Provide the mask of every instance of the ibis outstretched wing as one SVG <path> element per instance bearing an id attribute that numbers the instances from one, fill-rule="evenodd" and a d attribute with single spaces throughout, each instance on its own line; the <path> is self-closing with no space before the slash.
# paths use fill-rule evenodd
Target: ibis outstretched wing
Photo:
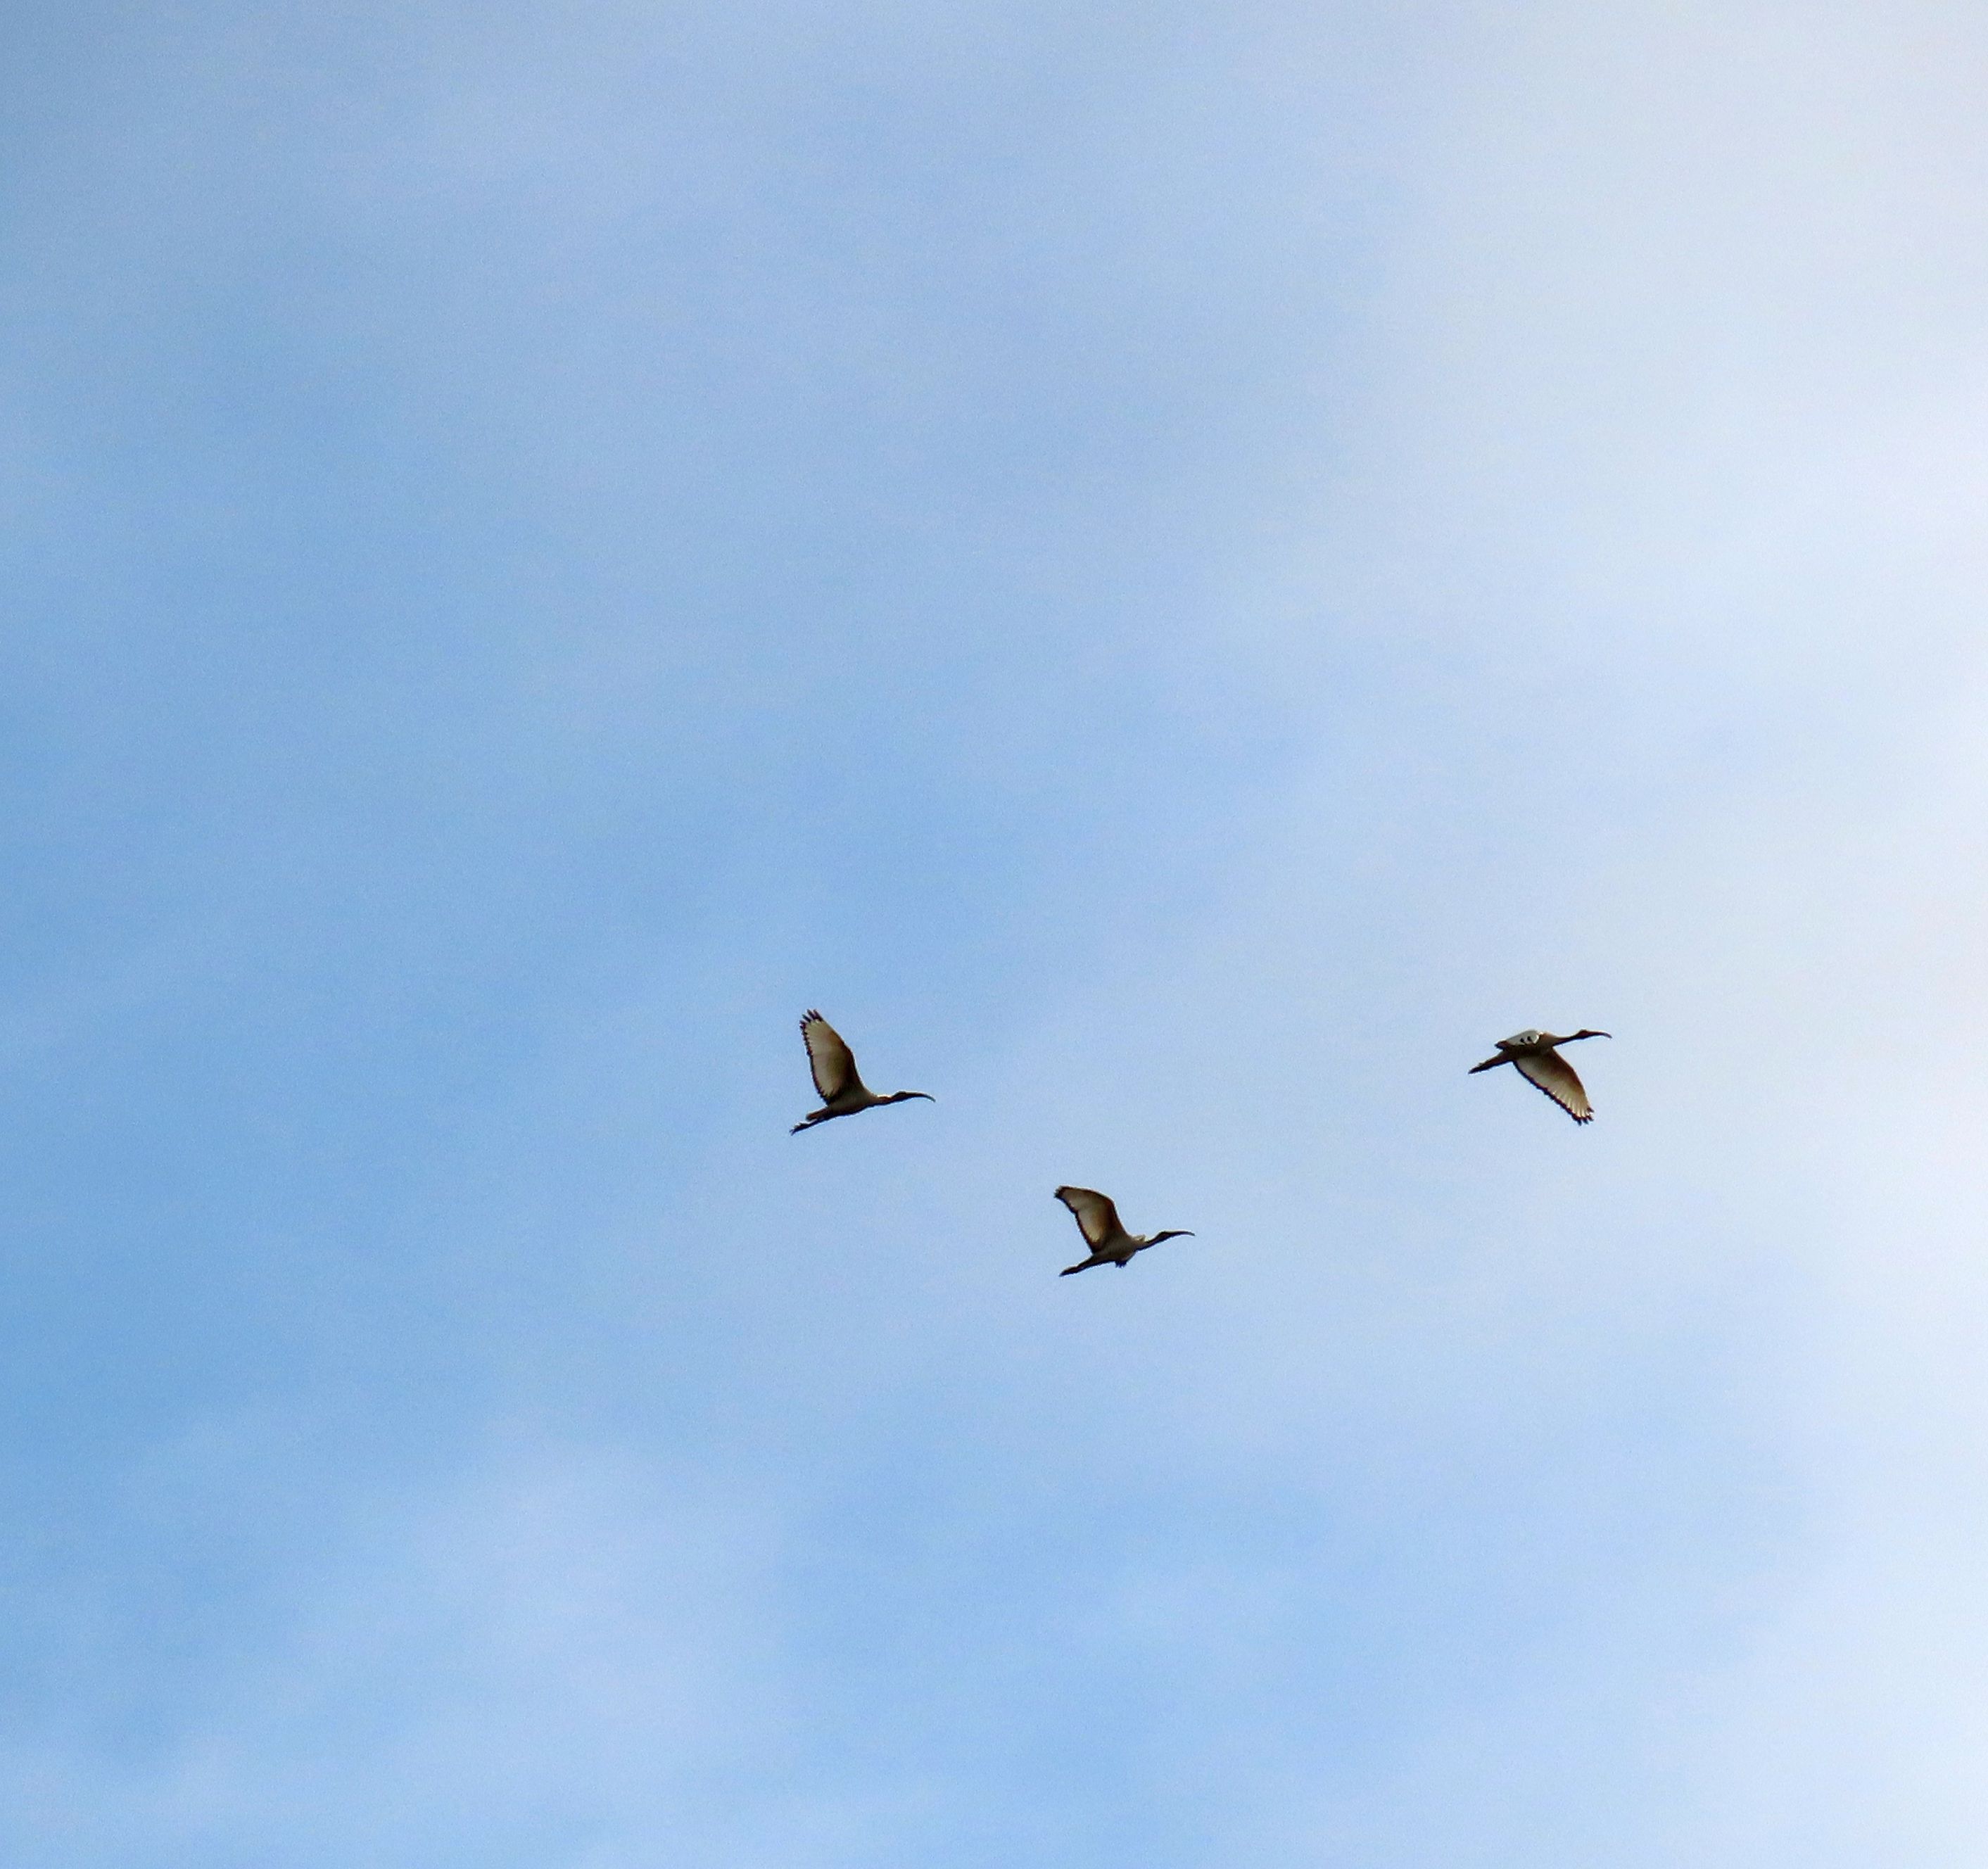
<path id="1" fill-rule="evenodd" d="M 801 1018 L 800 1028 L 807 1052 L 815 1087 L 824 1103 L 830 1103 L 859 1080 L 853 1055 L 842 1039 L 816 1010 L 810 1010 Z"/>
<path id="2" fill-rule="evenodd" d="M 1084 1239 L 1094 1250 L 1123 1230 L 1114 1204 L 1109 1198 L 1095 1191 L 1063 1185 L 1055 1191 L 1054 1197 L 1065 1205 L 1076 1218 Z"/>
<path id="3" fill-rule="evenodd" d="M 1581 1080 L 1572 1066 L 1557 1053 L 1549 1050 L 1520 1055 L 1512 1060 L 1518 1071 L 1555 1102 L 1579 1124 L 1592 1120 L 1592 1108 Z"/>

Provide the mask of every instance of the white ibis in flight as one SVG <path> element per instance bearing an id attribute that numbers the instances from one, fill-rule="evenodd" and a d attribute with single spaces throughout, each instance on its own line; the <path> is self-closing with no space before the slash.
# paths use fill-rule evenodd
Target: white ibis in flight
<path id="1" fill-rule="evenodd" d="M 883 1105 L 918 1098 L 935 1101 L 928 1093 L 904 1090 L 883 1095 L 871 1091 L 862 1083 L 853 1055 L 842 1038 L 816 1010 L 809 1010 L 800 1020 L 800 1029 L 809 1058 L 814 1085 L 823 1101 L 823 1107 L 810 1114 L 789 1131 L 792 1134 L 824 1121 Z"/>
<path id="2" fill-rule="evenodd" d="M 1471 1067 L 1469 1075 L 1509 1064 L 1561 1107 L 1577 1124 L 1591 1122 L 1594 1113 L 1581 1082 L 1574 1069 L 1554 1049 L 1566 1043 L 1611 1034 L 1586 1029 L 1563 1037 L 1531 1028 L 1498 1042 L 1497 1055 Z"/>
<path id="3" fill-rule="evenodd" d="M 1125 1231 L 1113 1202 L 1103 1194 L 1084 1188 L 1063 1185 L 1054 1191 L 1054 1196 L 1070 1211 L 1090 1252 L 1088 1258 L 1064 1269 L 1060 1276 L 1068 1276 L 1107 1262 L 1123 1269 L 1135 1254 L 1169 1238 L 1193 1235 L 1188 1230 L 1175 1229 L 1146 1235 L 1131 1235 Z"/>

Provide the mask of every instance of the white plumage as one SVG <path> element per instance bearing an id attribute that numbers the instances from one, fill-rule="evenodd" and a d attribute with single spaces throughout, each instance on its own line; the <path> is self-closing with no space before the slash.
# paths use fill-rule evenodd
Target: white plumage
<path id="1" fill-rule="evenodd" d="M 1054 1198 L 1064 1204 L 1076 1219 L 1090 1253 L 1084 1261 L 1064 1269 L 1060 1276 L 1067 1276 L 1104 1262 L 1124 1267 L 1136 1253 L 1169 1238 L 1193 1235 L 1188 1230 L 1175 1229 L 1142 1236 L 1127 1233 L 1112 1200 L 1097 1191 L 1065 1185 L 1055 1189 Z"/>
<path id="2" fill-rule="evenodd" d="M 1611 1034 L 1586 1029 L 1562 1037 L 1535 1029 L 1529 1029 L 1498 1043 L 1498 1054 L 1470 1068 L 1470 1075 L 1508 1063 L 1561 1107 L 1577 1124 L 1584 1124 L 1592 1120 L 1593 1110 L 1582 1083 L 1572 1066 L 1554 1049 L 1560 1045 Z"/>
<path id="3" fill-rule="evenodd" d="M 881 1105 L 914 1099 L 935 1100 L 928 1093 L 906 1090 L 880 1095 L 870 1090 L 862 1082 L 850 1049 L 836 1031 L 817 1010 L 810 1010 L 801 1018 L 800 1026 L 816 1089 L 824 1107 L 807 1115 L 789 1131 L 793 1134 L 819 1123 Z"/>

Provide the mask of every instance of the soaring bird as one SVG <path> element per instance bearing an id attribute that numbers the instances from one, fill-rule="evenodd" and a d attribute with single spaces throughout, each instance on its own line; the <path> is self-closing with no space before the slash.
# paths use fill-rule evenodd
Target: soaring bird
<path id="1" fill-rule="evenodd" d="M 852 1114 L 873 1107 L 916 1098 L 935 1101 L 928 1093 L 905 1090 L 882 1095 L 872 1092 L 862 1083 L 851 1051 L 817 1010 L 809 1010 L 800 1021 L 815 1087 L 824 1107 L 810 1114 L 789 1131 L 791 1134 L 828 1120 Z"/>
<path id="2" fill-rule="evenodd" d="M 1188 1230 L 1175 1229 L 1147 1235 L 1129 1235 L 1124 1229 L 1113 1201 L 1100 1192 L 1064 1185 L 1054 1191 L 1054 1196 L 1071 1212 L 1090 1251 L 1088 1258 L 1064 1269 L 1060 1276 L 1068 1276 L 1109 1262 L 1122 1269 L 1136 1253 L 1169 1238 L 1193 1235 Z"/>
<path id="3" fill-rule="evenodd" d="M 1530 1029 L 1498 1042 L 1498 1054 L 1470 1068 L 1470 1075 L 1510 1063 L 1524 1077 L 1558 1104 L 1578 1124 L 1592 1121 L 1593 1111 L 1582 1083 L 1574 1070 L 1554 1049 L 1563 1044 L 1611 1034 L 1585 1029 L 1564 1037 Z"/>

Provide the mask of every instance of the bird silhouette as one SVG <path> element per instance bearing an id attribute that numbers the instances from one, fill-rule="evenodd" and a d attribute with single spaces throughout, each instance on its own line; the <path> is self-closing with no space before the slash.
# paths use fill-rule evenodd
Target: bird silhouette
<path id="1" fill-rule="evenodd" d="M 1063 1269 L 1060 1276 L 1068 1276 L 1107 1262 L 1123 1268 L 1135 1254 L 1169 1238 L 1194 1235 L 1187 1229 L 1174 1229 L 1148 1235 L 1128 1234 L 1111 1199 L 1096 1191 L 1065 1185 L 1055 1189 L 1053 1197 L 1065 1205 L 1076 1219 L 1090 1253 L 1084 1260 Z"/>
<path id="2" fill-rule="evenodd" d="M 926 1093 L 904 1090 L 881 1095 L 871 1091 L 863 1083 L 850 1048 L 816 1009 L 805 1012 L 800 1022 L 815 1087 L 824 1107 L 810 1114 L 790 1129 L 790 1134 L 833 1118 L 851 1115 L 875 1107 L 914 1099 L 935 1100 Z"/>
<path id="3" fill-rule="evenodd" d="M 1607 1033 L 1584 1029 L 1571 1035 L 1559 1036 L 1532 1028 L 1497 1042 L 1498 1054 L 1470 1068 L 1470 1075 L 1509 1064 L 1561 1107 L 1577 1124 L 1585 1124 L 1593 1120 L 1593 1110 L 1581 1081 L 1571 1065 L 1558 1054 L 1556 1046 L 1591 1038 L 1611 1036 Z"/>

